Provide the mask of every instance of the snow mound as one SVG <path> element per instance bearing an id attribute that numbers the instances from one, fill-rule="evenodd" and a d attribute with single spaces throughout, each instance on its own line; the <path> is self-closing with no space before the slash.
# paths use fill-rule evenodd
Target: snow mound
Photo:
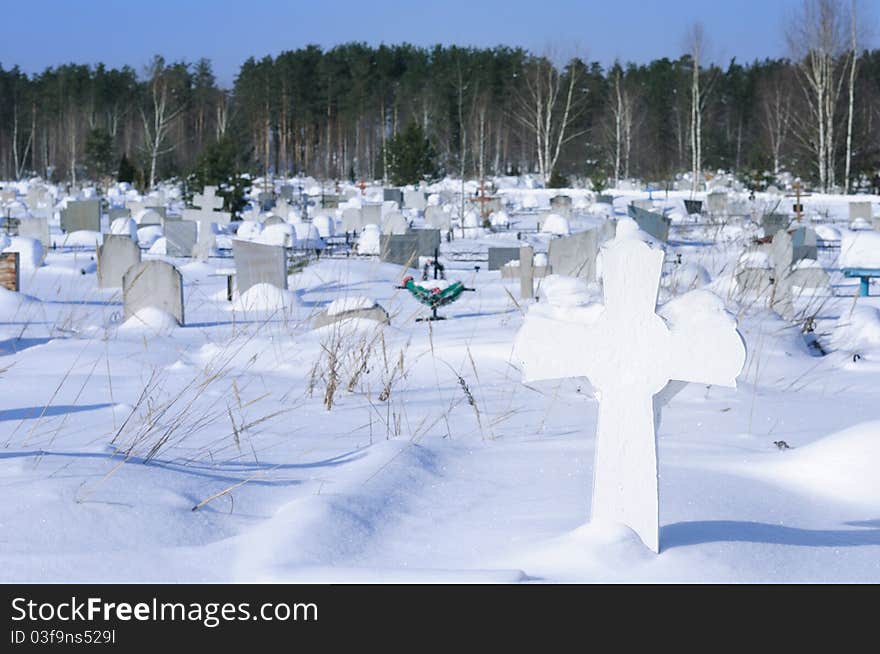
<path id="1" fill-rule="evenodd" d="M 285 223 L 283 224 L 276 224 L 265 226 L 257 241 L 269 245 L 288 247 L 293 247 L 297 241 L 296 231 L 293 225 Z"/>
<path id="2" fill-rule="evenodd" d="M 773 483 L 790 486 L 808 495 L 818 495 L 875 510 L 880 508 L 880 476 L 876 473 L 880 465 L 880 420 L 860 423 L 825 437 L 808 445 L 772 455 L 773 460 L 754 463 L 744 468 L 749 473 L 764 478 Z"/>
<path id="3" fill-rule="evenodd" d="M 114 220 L 111 225 L 110 234 L 128 236 L 134 240 L 138 240 L 138 226 L 134 219 L 122 217 Z"/>
<path id="4" fill-rule="evenodd" d="M 19 264 L 21 270 L 33 270 L 43 265 L 43 250 L 41 242 L 37 239 L 15 236 L 10 238 L 10 242 L 3 250 L 3 252 L 19 252 Z"/>
<path id="5" fill-rule="evenodd" d="M 119 329 L 127 331 L 137 331 L 146 330 L 158 332 L 168 331 L 177 327 L 178 324 L 174 316 L 156 307 L 144 307 L 137 312 L 120 325 Z"/>
<path id="6" fill-rule="evenodd" d="M 78 230 L 61 236 L 61 246 L 66 247 L 95 247 L 103 243 L 103 236 L 101 232 L 89 230 Z"/>
<path id="7" fill-rule="evenodd" d="M 4 287 L 0 286 L 0 320 L 7 321 L 12 321 L 22 311 L 39 302 L 39 301 L 32 297 L 24 294 L 8 290 Z"/>
<path id="8" fill-rule="evenodd" d="M 839 259 L 839 268 L 880 268 L 880 232 L 866 231 L 845 233 L 841 240 L 841 253 Z"/>
<path id="9" fill-rule="evenodd" d="M 841 240 L 841 231 L 833 226 L 818 224 L 820 225 L 815 225 L 814 229 L 819 240 L 826 242 L 837 242 Z"/>
<path id="10" fill-rule="evenodd" d="M 380 255 L 380 236 L 381 232 L 378 225 L 368 224 L 364 226 L 358 242 L 358 253 L 365 255 Z"/>
<path id="11" fill-rule="evenodd" d="M 856 305 L 851 312 L 847 312 L 838 319 L 833 328 L 831 342 L 833 347 L 838 350 L 854 351 L 875 348 L 880 348 L 880 309 L 865 305 Z"/>
<path id="12" fill-rule="evenodd" d="M 319 214 L 314 217 L 312 223 L 317 230 L 321 238 L 328 238 L 334 236 L 335 232 L 335 221 L 332 216 L 325 214 Z"/>
<path id="13" fill-rule="evenodd" d="M 584 279 L 554 274 L 546 277 L 541 281 L 538 291 L 539 298 L 556 307 L 575 307 L 585 305 L 596 299 Z"/>
<path id="14" fill-rule="evenodd" d="M 541 232 L 546 233 L 563 236 L 566 236 L 570 234 L 570 230 L 569 221 L 561 215 L 551 213 L 546 216 L 541 224 Z"/>
<path id="15" fill-rule="evenodd" d="M 263 230 L 263 227 L 261 223 L 254 221 L 243 221 L 238 227 L 236 234 L 236 238 L 243 240 L 253 240 L 261 234 Z"/>
<path id="16" fill-rule="evenodd" d="M 296 304 L 296 297 L 294 293 L 279 288 L 271 284 L 261 283 L 255 285 L 236 297 L 231 306 L 232 310 L 241 312 L 252 311 L 279 311 Z"/>
<path id="17" fill-rule="evenodd" d="M 507 228 L 510 223 L 510 218 L 507 212 L 501 210 L 494 212 L 490 215 L 490 222 L 492 226 L 497 227 Z"/>
<path id="18" fill-rule="evenodd" d="M 162 250 L 161 254 L 164 254 L 164 232 L 162 227 L 157 225 L 143 227 L 137 230 L 137 239 L 140 245 L 144 247 L 150 248 L 160 240 L 163 240 Z"/>

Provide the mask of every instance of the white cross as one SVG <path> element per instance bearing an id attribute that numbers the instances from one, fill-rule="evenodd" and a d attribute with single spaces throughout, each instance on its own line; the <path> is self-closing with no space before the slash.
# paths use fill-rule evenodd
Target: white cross
<path id="1" fill-rule="evenodd" d="M 659 393 L 671 380 L 733 386 L 745 360 L 745 348 L 734 321 L 717 297 L 705 291 L 693 291 L 667 304 L 662 311 L 665 319 L 655 312 L 664 255 L 619 227 L 617 237 L 602 248 L 601 263 L 605 303 L 601 313 L 567 311 L 562 319 L 544 309 L 531 310 L 517 338 L 516 353 L 522 364 L 524 381 L 586 376 L 596 390 L 599 403 L 591 517 L 627 524 L 652 551 L 659 552 L 659 494 L 655 424 L 659 423 Z"/>
<path id="2" fill-rule="evenodd" d="M 217 223 L 225 225 L 229 224 L 231 217 L 231 213 L 219 211 L 223 204 L 223 198 L 215 195 L 216 187 L 206 186 L 201 194 L 194 194 L 193 199 L 193 204 L 198 209 L 184 209 L 182 219 L 198 223 L 198 240 L 194 249 L 194 256 L 202 260 L 206 260 L 215 244 L 215 239 L 213 231 L 213 224 Z"/>

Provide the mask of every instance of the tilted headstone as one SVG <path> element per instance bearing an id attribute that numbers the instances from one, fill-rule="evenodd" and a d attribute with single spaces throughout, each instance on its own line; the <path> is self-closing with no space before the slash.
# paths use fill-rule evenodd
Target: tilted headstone
<path id="1" fill-rule="evenodd" d="M 451 219 L 450 214 L 444 211 L 442 207 L 434 205 L 432 205 L 425 208 L 425 222 L 426 226 L 444 231 L 451 228 Z"/>
<path id="2" fill-rule="evenodd" d="M 0 253 L 0 287 L 16 292 L 20 292 L 20 254 L 17 252 Z"/>
<path id="3" fill-rule="evenodd" d="M 849 202 L 849 218 L 850 222 L 856 219 L 862 219 L 870 221 L 872 220 L 872 203 L 863 201 L 861 202 Z"/>
<path id="4" fill-rule="evenodd" d="M 408 220 L 400 212 L 393 212 L 386 215 L 382 218 L 382 230 L 383 234 L 391 234 L 396 235 L 405 234 L 409 228 Z"/>
<path id="5" fill-rule="evenodd" d="M 127 270 L 123 277 L 124 311 L 125 320 L 144 308 L 152 307 L 163 311 L 173 316 L 181 326 L 184 323 L 183 280 L 179 271 L 169 263 L 159 260 L 147 260 L 133 266 Z"/>
<path id="6" fill-rule="evenodd" d="M 572 212 L 573 204 L 572 198 L 567 195 L 558 195 L 550 198 L 550 208 L 552 213 L 556 213 L 566 217 L 570 217 Z"/>
<path id="7" fill-rule="evenodd" d="M 287 253 L 284 247 L 264 244 L 234 239 L 232 243 L 236 272 L 236 282 L 239 293 L 243 294 L 250 288 L 258 284 L 269 284 L 283 290 L 288 289 L 287 272 Z"/>
<path id="8" fill-rule="evenodd" d="M 593 474 L 592 519 L 621 523 L 631 527 L 650 550 L 659 551 L 659 496 L 656 428 L 659 424 L 662 404 L 680 385 L 670 381 L 733 386 L 745 360 L 745 348 L 732 316 L 725 312 L 721 299 L 704 290 L 691 291 L 657 310 L 657 297 L 665 253 L 626 233 L 611 241 L 603 250 L 602 269 L 604 307 L 597 319 L 593 313 L 573 313 L 561 319 L 531 308 L 518 335 L 515 352 L 522 365 L 524 382 L 586 376 L 600 397 Z"/>
<path id="9" fill-rule="evenodd" d="M 521 247 L 488 247 L 488 271 L 500 270 L 504 265 L 510 261 L 519 259 Z"/>
<path id="10" fill-rule="evenodd" d="M 383 191 L 383 201 L 392 201 L 397 202 L 398 206 L 401 206 L 403 202 L 403 193 L 400 189 L 394 188 L 384 188 Z"/>
<path id="11" fill-rule="evenodd" d="M 667 242 L 671 223 L 670 219 L 666 216 L 642 209 L 631 204 L 628 208 L 628 213 L 636 222 L 641 230 L 647 233 L 656 239 L 662 242 Z"/>
<path id="12" fill-rule="evenodd" d="M 20 236 L 38 239 L 44 248 L 49 248 L 51 244 L 49 225 L 48 218 L 44 217 L 21 218 L 18 227 L 18 235 Z"/>
<path id="13" fill-rule="evenodd" d="M 610 236 L 599 228 L 594 228 L 568 236 L 551 240 L 548 247 L 548 259 L 552 274 L 583 278 L 589 281 L 596 281 L 596 263 L 601 244 Z"/>
<path id="14" fill-rule="evenodd" d="M 69 201 L 66 208 L 61 211 L 61 215 L 60 222 L 62 230 L 67 233 L 84 230 L 95 231 L 101 231 L 100 199 L 93 200 Z"/>
<path id="15" fill-rule="evenodd" d="M 192 257 L 194 248 L 196 244 L 198 235 L 198 224 L 188 220 L 172 221 L 166 222 L 164 229 L 164 236 L 166 240 L 166 255 L 177 257 Z"/>
<path id="16" fill-rule="evenodd" d="M 136 242 L 127 236 L 119 235 L 105 235 L 102 242 L 97 251 L 97 275 L 99 288 L 118 288 L 123 286 L 123 278 L 126 272 L 133 266 L 141 263 L 141 252 Z"/>
<path id="17" fill-rule="evenodd" d="M 426 196 L 425 192 L 416 190 L 417 191 L 405 191 L 403 194 L 403 203 L 406 208 L 420 211 L 424 211 L 427 205 L 426 202 Z"/>

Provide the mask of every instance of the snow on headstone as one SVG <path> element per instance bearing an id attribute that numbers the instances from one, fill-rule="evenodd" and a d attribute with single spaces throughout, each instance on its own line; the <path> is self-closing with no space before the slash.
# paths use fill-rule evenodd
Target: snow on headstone
<path id="1" fill-rule="evenodd" d="M 231 213 L 219 211 L 223 205 L 223 198 L 216 196 L 216 187 L 205 186 L 202 194 L 194 194 L 192 202 L 196 209 L 184 209 L 182 219 L 198 223 L 198 239 L 192 255 L 201 260 L 206 260 L 215 246 L 216 241 L 213 227 L 214 223 L 225 225 L 230 222 Z"/>
<path id="2" fill-rule="evenodd" d="M 239 294 L 244 294 L 250 288 L 259 284 L 268 284 L 282 290 L 287 290 L 288 286 L 287 273 L 287 257 L 286 250 L 282 247 L 236 239 L 232 241 L 236 273 L 236 282 Z"/>
<path id="3" fill-rule="evenodd" d="M 406 233 L 409 227 L 408 222 L 404 216 L 400 213 L 395 211 L 386 215 L 382 218 L 382 233 L 388 235 L 401 235 Z"/>
<path id="4" fill-rule="evenodd" d="M 150 307 L 164 312 L 174 317 L 179 325 L 184 325 L 183 281 L 181 274 L 173 265 L 160 260 L 147 260 L 129 268 L 123 277 L 124 315 L 126 320 L 137 314 L 143 309 Z"/>
<path id="5" fill-rule="evenodd" d="M 129 268 L 141 262 L 141 251 L 136 242 L 128 235 L 105 235 L 103 242 L 97 249 L 97 269 L 98 287 L 103 288 L 117 288 L 123 286 L 123 277 Z"/>
<path id="6" fill-rule="evenodd" d="M 655 425 L 659 423 L 660 402 L 654 397 L 672 381 L 733 386 L 745 360 L 745 348 L 734 321 L 716 296 L 704 290 L 691 291 L 662 307 L 658 316 L 656 305 L 664 253 L 639 240 L 632 231 L 619 234 L 602 249 L 602 273 L 604 304 L 600 311 L 572 311 L 549 315 L 543 307 L 531 308 L 517 338 L 515 352 L 522 365 L 524 381 L 586 376 L 600 397 L 593 485 L 592 519 L 620 522 L 632 528 L 649 548 L 659 552 L 659 493 Z"/>
<path id="7" fill-rule="evenodd" d="M 838 263 L 840 268 L 880 269 L 880 233 L 871 231 L 857 231 L 843 234 L 841 240 L 841 250 Z"/>
<path id="8" fill-rule="evenodd" d="M 859 202 L 849 202 L 849 220 L 853 221 L 857 219 L 863 219 L 869 221 L 872 219 L 872 206 L 870 201 L 861 201 Z"/>

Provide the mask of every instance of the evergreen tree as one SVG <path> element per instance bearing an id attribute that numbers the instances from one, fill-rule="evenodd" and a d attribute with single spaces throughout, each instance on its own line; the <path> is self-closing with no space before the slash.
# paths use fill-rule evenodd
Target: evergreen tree
<path id="1" fill-rule="evenodd" d="M 436 155 L 431 143 L 426 137 L 422 128 L 417 122 L 410 122 L 404 130 L 390 139 L 387 144 L 387 157 L 389 178 L 394 185 L 399 186 L 418 183 L 422 180 L 431 178 L 437 175 Z"/>
<path id="2" fill-rule="evenodd" d="M 120 160 L 118 168 L 117 177 L 117 182 L 126 182 L 132 184 L 135 182 L 137 171 L 124 153 Z"/>
<path id="3" fill-rule="evenodd" d="M 112 136 L 107 130 L 100 128 L 94 128 L 88 133 L 85 144 L 84 160 L 87 176 L 95 181 L 110 174 L 113 163 L 113 147 Z"/>

